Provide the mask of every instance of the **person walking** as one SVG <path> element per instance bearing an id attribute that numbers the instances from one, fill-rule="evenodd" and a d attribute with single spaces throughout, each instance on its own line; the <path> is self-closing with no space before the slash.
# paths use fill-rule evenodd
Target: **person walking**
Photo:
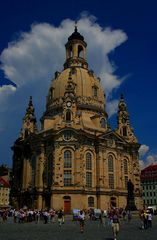
<path id="1" fill-rule="evenodd" d="M 58 223 L 61 228 L 63 217 L 63 213 L 62 209 L 60 209 L 57 214 L 58 216 Z"/>
<path id="2" fill-rule="evenodd" d="M 152 214 L 149 210 L 148 215 L 148 228 L 152 228 Z"/>
<path id="3" fill-rule="evenodd" d="M 128 223 L 130 223 L 132 218 L 132 215 L 130 210 L 129 209 L 128 216 Z"/>
<path id="4" fill-rule="evenodd" d="M 102 209 L 99 216 L 99 227 L 102 226 L 104 226 L 104 211 Z"/>
<path id="5" fill-rule="evenodd" d="M 83 211 L 81 209 L 79 216 L 80 228 L 80 232 L 83 233 L 84 232 L 84 228 L 85 222 L 84 224 L 85 220 L 85 215 Z"/>
<path id="6" fill-rule="evenodd" d="M 114 240 L 117 240 L 117 236 L 119 232 L 119 225 L 120 223 L 118 213 L 117 211 L 114 211 L 112 217 L 112 229 L 114 237 Z"/>

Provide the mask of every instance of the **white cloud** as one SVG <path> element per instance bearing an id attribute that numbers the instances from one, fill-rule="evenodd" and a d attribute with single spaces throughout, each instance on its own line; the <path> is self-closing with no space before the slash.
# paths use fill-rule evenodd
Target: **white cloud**
<path id="1" fill-rule="evenodd" d="M 146 166 L 146 165 L 145 161 L 141 160 L 139 160 L 139 164 L 140 170 L 143 170 Z"/>
<path id="2" fill-rule="evenodd" d="M 152 164 L 152 165 L 157 164 L 157 154 L 150 154 L 152 155 L 148 155 L 145 160 L 141 160 L 139 161 L 141 170 L 148 166 Z"/>
<path id="3" fill-rule="evenodd" d="M 147 155 L 147 160 L 148 164 L 157 164 L 157 155 L 149 155 L 148 157 Z"/>
<path id="4" fill-rule="evenodd" d="M 117 110 L 118 102 L 120 101 L 116 100 L 112 100 L 112 101 L 107 102 L 107 111 L 110 118 L 114 113 L 115 115 L 115 113 Z"/>
<path id="5" fill-rule="evenodd" d="M 144 144 L 142 145 L 141 145 L 139 149 L 139 153 L 140 157 L 145 155 L 149 150 L 149 146 L 148 146 Z"/>
<path id="6" fill-rule="evenodd" d="M 3 104 L 5 104 L 6 100 L 11 94 L 15 93 L 16 89 L 17 88 L 12 85 L 2 85 L 4 86 L 0 86 L 0 100 L 1 106 L 0 111 L 2 111 L 3 107 L 2 103 Z"/>

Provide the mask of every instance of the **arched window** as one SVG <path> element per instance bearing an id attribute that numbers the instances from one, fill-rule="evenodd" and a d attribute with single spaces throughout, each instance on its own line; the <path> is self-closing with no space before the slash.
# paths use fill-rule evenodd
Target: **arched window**
<path id="1" fill-rule="evenodd" d="M 50 90 L 49 97 L 51 100 L 54 96 L 54 88 L 51 87 Z"/>
<path id="2" fill-rule="evenodd" d="M 27 138 L 29 134 L 29 133 L 28 129 L 25 129 L 25 138 Z"/>
<path id="3" fill-rule="evenodd" d="M 124 174 L 128 174 L 128 163 L 126 159 L 123 160 L 124 170 Z"/>
<path id="4" fill-rule="evenodd" d="M 91 153 L 87 153 L 86 156 L 86 170 L 92 170 L 92 157 Z"/>
<path id="5" fill-rule="evenodd" d="M 68 58 L 74 57 L 73 56 L 72 46 L 70 46 L 68 50 Z"/>
<path id="6" fill-rule="evenodd" d="M 114 187 L 114 167 L 113 156 L 111 155 L 109 155 L 108 160 L 108 171 L 109 173 L 108 178 L 109 184 L 109 188 L 113 189 Z"/>
<path id="7" fill-rule="evenodd" d="M 64 152 L 64 186 L 71 186 L 72 182 L 72 155 L 71 151 L 67 150 Z"/>
<path id="8" fill-rule="evenodd" d="M 126 188 L 127 190 L 128 183 L 128 179 L 129 181 L 127 174 L 124 178 L 125 189 Z"/>
<path id="9" fill-rule="evenodd" d="M 65 131 L 64 132 L 64 140 L 66 140 L 67 141 L 71 139 L 72 135 L 72 131 L 68 130 L 67 130 Z"/>
<path id="10" fill-rule="evenodd" d="M 72 156 L 70 151 L 68 150 L 67 149 L 64 153 L 64 168 L 71 168 L 72 166 Z"/>
<path id="11" fill-rule="evenodd" d="M 86 187 L 87 187 L 91 188 L 92 186 L 92 157 L 91 153 L 87 152 L 89 153 L 86 153 Z"/>
<path id="12" fill-rule="evenodd" d="M 123 136 L 127 136 L 127 128 L 125 127 L 123 127 Z"/>
<path id="13" fill-rule="evenodd" d="M 92 172 L 86 172 L 86 186 L 90 188 L 92 187 Z"/>
<path id="14" fill-rule="evenodd" d="M 64 186 L 71 186 L 72 182 L 72 174 L 71 170 L 64 170 Z"/>
<path id="15" fill-rule="evenodd" d="M 100 121 L 101 126 L 102 128 L 106 128 L 106 122 L 105 118 L 102 118 Z"/>
<path id="16" fill-rule="evenodd" d="M 125 158 L 123 161 L 123 165 L 124 169 L 123 167 L 124 173 L 124 185 L 127 190 L 128 178 L 128 162 Z"/>
<path id="17" fill-rule="evenodd" d="M 92 89 L 92 95 L 95 97 L 97 97 L 98 93 L 97 94 L 98 91 L 96 90 L 98 90 L 96 86 L 93 86 Z"/>
<path id="18" fill-rule="evenodd" d="M 72 111 L 68 110 L 66 112 L 66 121 L 69 122 L 71 121 L 71 112 Z"/>
<path id="19" fill-rule="evenodd" d="M 78 57 L 84 58 L 83 54 L 84 52 L 83 53 L 83 48 L 80 44 L 78 47 Z"/>
<path id="20" fill-rule="evenodd" d="M 108 160 L 108 170 L 109 172 L 113 172 L 114 170 L 113 158 L 112 155 L 109 155 Z"/>
<path id="21" fill-rule="evenodd" d="M 88 207 L 94 207 L 94 197 L 89 197 L 88 200 Z"/>

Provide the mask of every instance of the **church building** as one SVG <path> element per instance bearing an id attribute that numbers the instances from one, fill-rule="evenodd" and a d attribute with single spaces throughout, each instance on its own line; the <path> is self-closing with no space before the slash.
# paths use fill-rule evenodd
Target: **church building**
<path id="1" fill-rule="evenodd" d="M 66 57 L 63 72 L 56 72 L 49 88 L 46 103 L 46 108 L 41 118 L 41 128 L 37 129 L 35 111 L 31 96 L 28 105 L 24 118 L 20 135 L 12 147 L 13 153 L 13 183 L 11 192 L 12 202 L 15 206 L 20 207 L 24 206 L 41 209 L 50 208 L 58 209 L 63 208 L 65 212 L 69 212 L 73 209 L 95 208 L 106 209 L 112 207 L 120 207 L 125 208 L 127 204 L 127 196 L 128 192 L 127 185 L 129 180 L 133 183 L 135 204 L 138 210 L 142 206 L 140 186 L 139 158 L 138 151 L 140 145 L 137 141 L 130 123 L 129 115 L 125 101 L 123 96 L 121 96 L 118 107 L 117 118 L 117 128 L 112 130 L 108 123 L 108 115 L 106 111 L 106 100 L 105 93 L 101 85 L 101 79 L 95 75 L 93 71 L 88 68 L 88 64 L 86 58 L 86 50 L 87 44 L 75 25 L 75 29 L 65 45 Z"/>

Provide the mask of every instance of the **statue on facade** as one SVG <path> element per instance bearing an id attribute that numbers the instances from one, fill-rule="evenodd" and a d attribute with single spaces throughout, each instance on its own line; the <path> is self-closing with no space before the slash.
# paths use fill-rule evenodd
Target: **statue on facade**
<path id="1" fill-rule="evenodd" d="M 137 209 L 135 205 L 134 190 L 134 185 L 131 181 L 130 178 L 127 184 L 127 192 L 128 190 L 127 199 L 127 204 L 126 209 L 129 210 L 136 210 Z"/>
<path id="2" fill-rule="evenodd" d="M 133 198 L 134 196 L 134 186 L 132 182 L 131 181 L 130 179 L 127 184 L 128 196 L 128 197 Z"/>

